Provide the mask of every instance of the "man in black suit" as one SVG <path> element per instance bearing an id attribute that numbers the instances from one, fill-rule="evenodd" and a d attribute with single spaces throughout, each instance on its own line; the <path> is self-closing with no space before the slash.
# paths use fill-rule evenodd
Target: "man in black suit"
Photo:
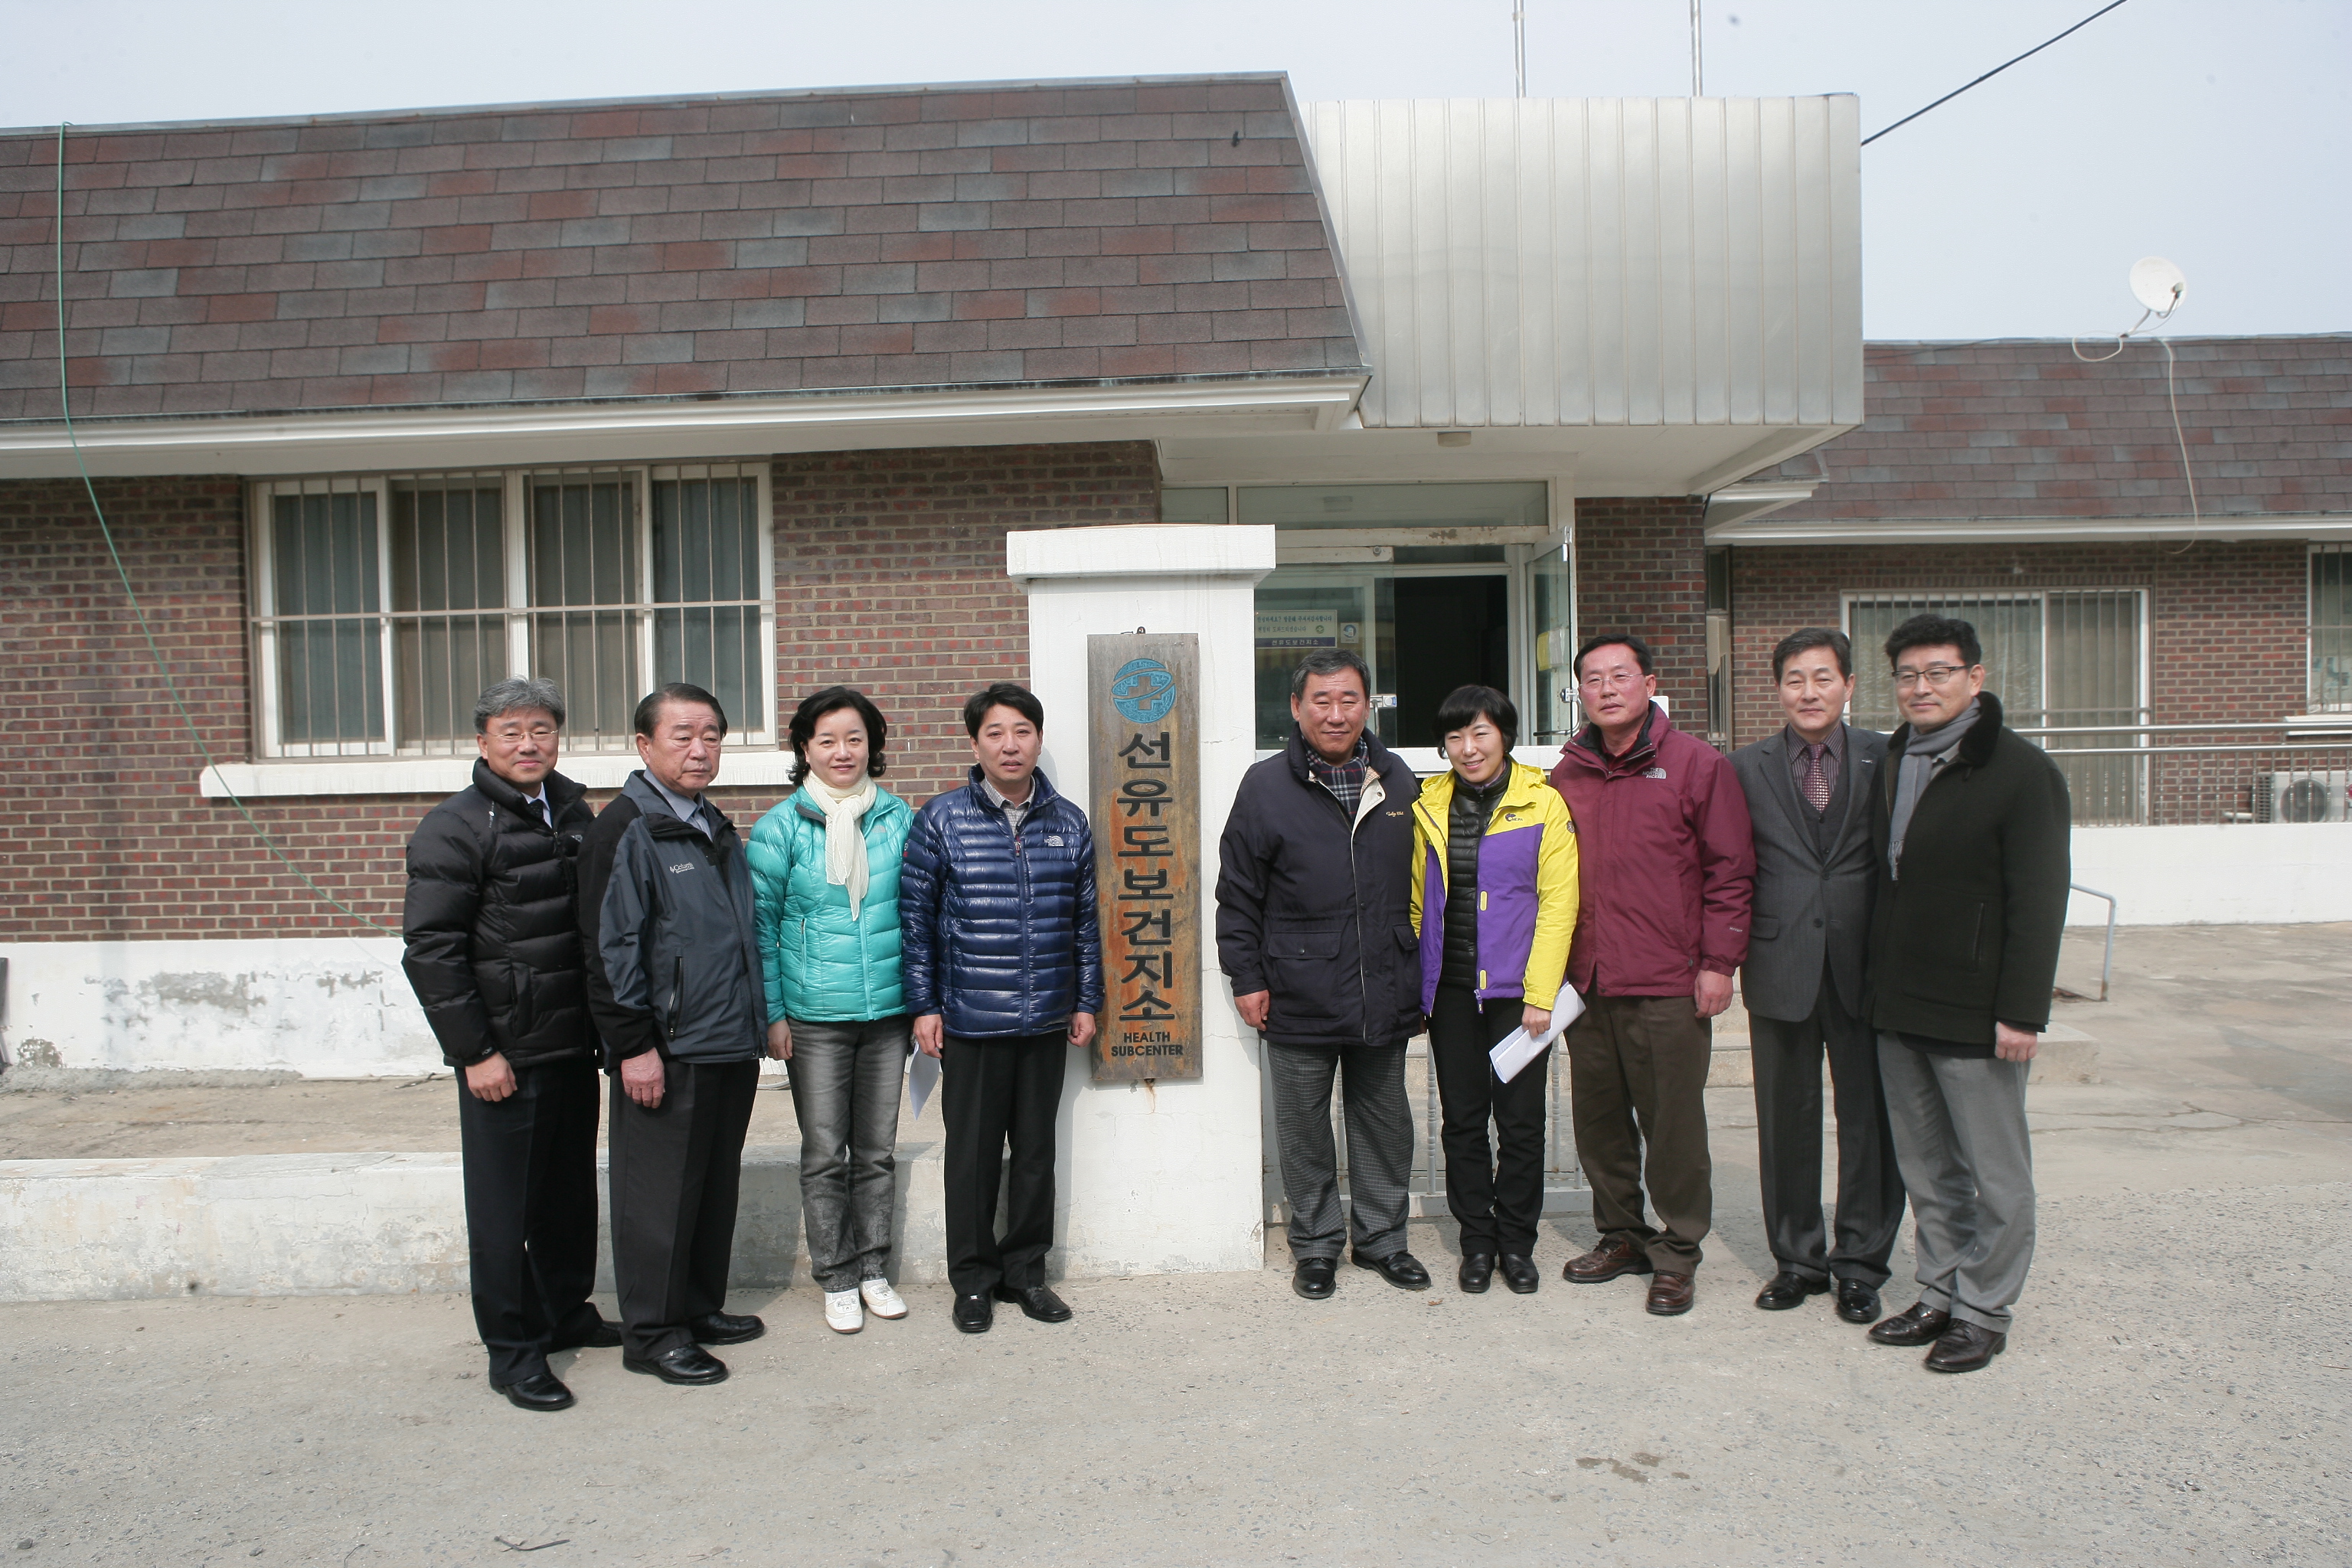
<path id="1" fill-rule="evenodd" d="M 1835 1286 L 1838 1315 L 1859 1325 L 1874 1322 L 1906 1200 L 1880 1080 L 1877 1043 L 1864 1007 L 1865 960 L 1877 864 L 1872 836 L 1872 789 L 1885 764 L 1885 738 L 1843 719 L 1854 685 L 1851 643 L 1843 632 L 1815 627 L 1791 633 L 1773 651 L 1775 685 L 1788 721 L 1782 730 L 1734 753 L 1731 761 L 1749 804 L 1757 860 L 1751 934 L 1741 984 L 1750 1024 L 1763 1207 L 1777 1273 L 1756 1300 L 1760 1310 L 1787 1310 Z M 1823 1049 L 1831 1061 L 1837 1123 L 1838 1171 L 1834 1247 L 1829 1245 L 1821 1200 Z"/>

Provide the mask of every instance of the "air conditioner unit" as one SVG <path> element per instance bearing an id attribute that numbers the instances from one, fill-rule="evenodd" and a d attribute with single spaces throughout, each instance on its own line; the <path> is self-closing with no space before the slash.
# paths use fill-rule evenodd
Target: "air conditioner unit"
<path id="1" fill-rule="evenodd" d="M 2352 799 L 2352 772 L 2336 771 L 2314 773 L 2278 773 L 2260 775 L 2256 781 L 2255 800 L 2257 821 L 2282 823 L 2342 822 L 2352 819 L 2352 811 L 2347 811 L 2347 801 Z"/>

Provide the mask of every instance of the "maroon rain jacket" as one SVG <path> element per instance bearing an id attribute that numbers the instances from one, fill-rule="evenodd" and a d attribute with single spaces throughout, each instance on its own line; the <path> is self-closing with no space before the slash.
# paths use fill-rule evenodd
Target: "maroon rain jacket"
<path id="1" fill-rule="evenodd" d="M 1568 743 L 1549 779 L 1569 805 L 1578 835 L 1581 900 L 1567 973 L 1579 992 L 1626 996 L 1690 995 L 1701 968 L 1729 976 L 1746 960 L 1755 860 L 1746 797 L 1728 759 L 1699 739 L 1676 731 L 1665 712 L 1655 705 L 1628 755 L 1611 759 L 1602 749 L 1597 726 L 1588 725 Z"/>

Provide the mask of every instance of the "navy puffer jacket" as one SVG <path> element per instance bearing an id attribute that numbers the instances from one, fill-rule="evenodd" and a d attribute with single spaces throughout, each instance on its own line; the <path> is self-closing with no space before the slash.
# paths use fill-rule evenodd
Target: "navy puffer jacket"
<path id="1" fill-rule="evenodd" d="M 1078 1012 L 1099 1014 L 1105 995 L 1092 836 L 1083 810 L 1057 794 L 1040 772 L 1016 842 L 1004 811 L 990 800 L 976 766 L 967 785 L 937 796 L 922 806 L 906 843 L 899 889 L 905 1008 L 911 1016 L 941 1013 L 946 1034 L 972 1039 L 1045 1034 Z"/>

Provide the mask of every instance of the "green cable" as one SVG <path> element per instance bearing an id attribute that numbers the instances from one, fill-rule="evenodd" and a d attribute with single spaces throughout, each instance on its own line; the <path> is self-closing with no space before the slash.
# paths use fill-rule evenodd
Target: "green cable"
<path id="1" fill-rule="evenodd" d="M 176 680 L 155 639 L 144 608 L 132 587 L 80 449 L 70 414 L 68 392 L 63 235 L 64 151 L 68 122 L 61 122 L 58 131 L 56 167 L 56 269 L 60 406 L 73 455 L 114 567 L 152 658 L 194 746 L 229 799 L 264 846 L 319 899 L 362 924 L 395 937 L 403 933 L 362 913 L 326 890 L 289 857 L 255 817 L 241 797 L 230 789 L 184 699 Z"/>

